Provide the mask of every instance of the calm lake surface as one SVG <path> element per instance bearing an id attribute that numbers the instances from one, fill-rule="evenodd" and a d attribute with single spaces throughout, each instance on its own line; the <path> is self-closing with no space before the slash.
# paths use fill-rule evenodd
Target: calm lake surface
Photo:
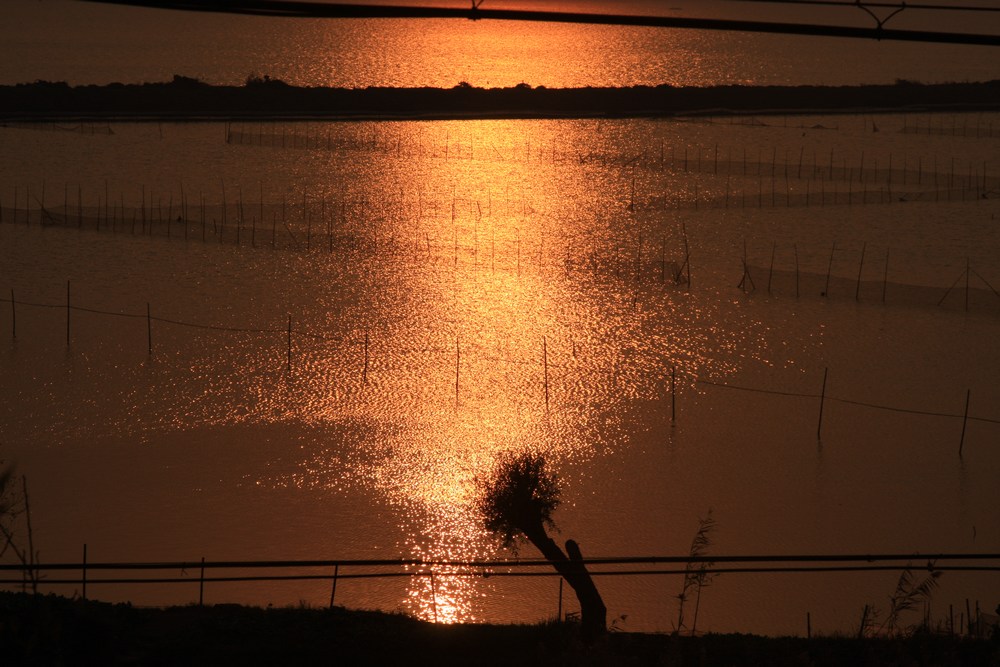
<path id="1" fill-rule="evenodd" d="M 29 479 L 36 544 L 45 562 L 100 561 L 403 558 L 470 560 L 512 557 L 489 538 L 472 506 L 478 486 L 502 451 L 540 449 L 563 481 L 558 539 L 575 538 L 586 556 L 686 555 L 701 516 L 715 517 L 710 554 L 913 553 L 998 552 L 1000 309 L 999 115 L 977 113 L 641 120 L 569 120 L 336 123 L 39 125 L 0 128 L 0 449 Z M 720 574 L 701 595 L 698 630 L 804 634 L 807 612 L 815 632 L 851 631 L 867 603 L 886 610 L 898 573 Z M 340 581 L 338 604 L 402 611 L 438 621 L 535 621 L 556 615 L 557 579 L 484 577 L 440 567 L 435 577 Z M 355 85 L 306 75 L 296 36 L 275 37 L 264 69 L 240 32 L 231 44 L 233 63 L 196 72 L 164 53 L 75 74 L 3 74 L 4 79 L 160 80 L 175 72 L 235 83 L 251 68 L 292 80 Z M 680 576 L 599 577 L 610 617 L 623 629 L 670 631 L 676 622 Z M 330 582 L 209 584 L 205 602 L 326 605 Z M 935 620 L 972 600 L 991 610 L 1000 596 L 996 576 L 948 571 L 932 601 Z M 88 596 L 146 604 L 187 603 L 197 598 L 196 566 L 189 586 L 88 586 Z M 426 66 L 437 73 L 363 81 L 359 85 L 486 83 L 482 77 Z M 35 10 L 128 21 L 132 11 L 46 1 Z M 691 34 L 689 47 L 711 61 L 729 37 Z M 532 84 L 561 85 L 616 80 L 619 64 L 570 82 L 529 76 Z M 848 67 L 790 75 L 837 83 Z M 751 82 L 789 81 L 749 72 L 729 71 Z M 257 30 L 290 31 L 283 22 L 256 21 Z M 820 391 L 826 394 L 820 439 L 817 435 Z M 73 307 L 67 346 L 67 280 Z M 631 41 L 612 29 L 600 39 Z M 142 13 L 180 22 L 184 15 Z"/>

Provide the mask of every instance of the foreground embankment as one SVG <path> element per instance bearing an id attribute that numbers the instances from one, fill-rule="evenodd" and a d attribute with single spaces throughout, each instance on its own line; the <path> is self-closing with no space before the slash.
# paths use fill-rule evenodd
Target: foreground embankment
<path id="1" fill-rule="evenodd" d="M 216 86 L 178 75 L 171 82 L 77 86 L 48 82 L 0 86 L 0 121 L 94 119 L 155 120 L 319 118 L 449 118 L 628 117 L 706 114 L 823 113 L 883 110 L 990 110 L 1000 108 L 1000 82 L 925 84 L 904 82 L 894 84 L 836 87 L 808 86 L 782 86 L 648 87 L 552 89 L 522 85 L 511 88 L 483 89 L 461 84 L 453 88 L 381 88 L 347 89 L 291 86 L 273 79 L 251 79 L 243 86 Z"/>
<path id="2" fill-rule="evenodd" d="M 9 664 L 275 665 L 279 664 L 424 665 L 658 665 L 711 667 L 739 665 L 886 666 L 890 665 L 993 666 L 1000 664 L 1000 640 L 974 640 L 927 634 L 895 639 L 811 638 L 774 638 L 734 634 L 691 637 L 612 632 L 592 646 L 580 642 L 577 627 L 569 623 L 522 626 L 464 625 L 434 625 L 401 615 L 341 609 L 255 608 L 235 605 L 195 606 L 154 609 L 45 596 L 0 592 L 0 663 Z"/>

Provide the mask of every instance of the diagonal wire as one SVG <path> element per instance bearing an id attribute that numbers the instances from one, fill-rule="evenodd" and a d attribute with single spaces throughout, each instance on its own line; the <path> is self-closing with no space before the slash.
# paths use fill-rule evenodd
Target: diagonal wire
<path id="1" fill-rule="evenodd" d="M 468 9 L 380 5 L 366 5 L 301 1 L 287 2 L 279 0 L 78 0 L 80 1 L 179 10 L 296 18 L 459 18 L 473 20 L 509 20 L 558 23 L 635 26 L 733 31 L 941 43 L 1000 46 L 1000 35 L 940 32 L 936 31 L 897 30 L 812 24 L 718 19 L 525 10 L 506 10 L 484 9 L 474 6 Z"/>

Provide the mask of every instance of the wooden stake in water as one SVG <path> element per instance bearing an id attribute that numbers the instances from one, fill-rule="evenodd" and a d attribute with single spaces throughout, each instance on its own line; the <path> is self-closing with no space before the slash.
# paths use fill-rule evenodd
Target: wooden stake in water
<path id="1" fill-rule="evenodd" d="M 671 403 L 671 424 L 674 425 L 676 418 L 676 367 L 672 365 L 670 381 Z"/>
<path id="2" fill-rule="evenodd" d="M 303 192 L 303 218 L 307 228 L 306 241 L 306 249 L 311 250 L 311 219 L 309 218 L 307 204 L 307 193 Z"/>
<path id="3" fill-rule="evenodd" d="M 87 545 L 86 542 L 83 546 L 82 565 L 81 595 L 83 600 L 87 600 Z"/>
<path id="4" fill-rule="evenodd" d="M 16 340 L 16 307 L 15 302 L 14 291 L 15 290 L 11 289 L 11 300 L 12 322 L 12 338 Z"/>
<path id="5" fill-rule="evenodd" d="M 459 401 L 459 388 L 460 366 L 460 349 L 458 336 L 456 338 L 456 354 L 455 377 L 455 402 L 457 408 Z"/>
<path id="6" fill-rule="evenodd" d="M 436 603 L 436 587 L 434 575 L 434 571 L 431 571 L 430 576 L 432 595 L 432 606 L 434 621 L 435 625 L 438 621 L 438 617 Z"/>
<path id="7" fill-rule="evenodd" d="M 151 321 L 151 316 L 150 305 L 147 301 L 147 331 L 148 353 L 151 354 L 152 352 Z"/>
<path id="8" fill-rule="evenodd" d="M 291 370 L 292 341 L 292 317 L 289 313 L 288 317 L 287 330 L 287 368 L 290 373 Z"/>
<path id="9" fill-rule="evenodd" d="M 836 242 L 834 242 L 832 246 L 831 252 L 828 265 L 828 272 L 826 277 L 826 281 L 824 290 L 822 294 L 823 297 L 828 297 L 830 279 L 832 271 L 832 264 L 834 259 L 834 255 L 836 250 Z"/>
<path id="10" fill-rule="evenodd" d="M 686 226 L 684 230 L 685 263 L 686 268 L 687 272 L 687 291 L 690 291 L 691 287 L 691 274 L 690 257 L 689 244 L 688 239 L 686 233 Z"/>
<path id="11" fill-rule="evenodd" d="M 203 556 L 201 559 L 201 564 L 199 582 L 199 606 L 203 606 L 204 580 L 205 563 L 205 559 Z"/>
<path id="12" fill-rule="evenodd" d="M 742 260 L 743 266 L 743 274 L 740 282 L 738 288 L 742 289 L 746 293 L 751 290 L 755 290 L 755 286 L 750 273 L 749 269 L 747 253 L 747 246 L 745 238 L 744 241 L 744 251 Z"/>
<path id="13" fill-rule="evenodd" d="M 339 573 L 339 564 L 335 564 L 334 572 L 333 576 L 329 608 L 333 609 L 335 598 L 337 585 Z"/>
<path id="14" fill-rule="evenodd" d="M 967 390 L 967 394 L 963 419 L 959 450 L 959 456 L 961 459 L 964 445 L 964 439 L 966 431 L 971 394 L 971 390 Z"/>
<path id="15" fill-rule="evenodd" d="M 544 390 L 545 403 L 546 413 L 549 409 L 549 388 L 548 377 L 547 354 L 547 340 L 545 336 L 543 336 L 543 368 Z"/>
<path id="16" fill-rule="evenodd" d="M 562 615 L 563 593 L 563 580 L 561 576 L 559 579 L 559 592 L 557 612 L 557 621 L 562 621 Z"/>
<path id="17" fill-rule="evenodd" d="M 67 347 L 70 343 L 70 311 L 71 307 L 70 298 L 70 282 L 71 281 L 67 280 L 66 297 L 66 339 Z"/>
<path id="18" fill-rule="evenodd" d="M 823 412 L 825 399 L 825 391 L 827 382 L 828 368 L 824 368 L 824 372 L 823 381 L 821 390 L 819 410 L 817 430 L 817 441 L 821 440 L 821 432 L 823 416 Z"/>

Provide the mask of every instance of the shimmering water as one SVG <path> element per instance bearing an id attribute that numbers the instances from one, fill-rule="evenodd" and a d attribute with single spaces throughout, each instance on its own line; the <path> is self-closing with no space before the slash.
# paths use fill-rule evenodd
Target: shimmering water
<path id="1" fill-rule="evenodd" d="M 240 85 L 250 74 L 267 74 L 296 85 L 367 86 L 434 86 L 450 88 L 462 81 L 482 87 L 505 87 L 523 83 L 553 87 L 642 85 L 785 84 L 826 84 L 891 83 L 900 78 L 926 82 L 1000 79 L 1000 66 L 991 48 L 781 36 L 744 33 L 483 21 L 328 20 L 274 19 L 116 7 L 69 0 L 8 0 L 0 32 L 5 57 L 0 60 L 0 84 L 52 79 L 76 84 L 170 80 L 174 74 L 198 77 L 210 83 Z M 703 0 L 604 2 L 597 0 L 515 2 L 511 0 L 489 0 L 491 8 L 539 8 L 713 18 L 790 21 L 870 27 L 874 22 L 859 8 L 813 6 L 798 10 L 781 5 Z M 891 20 L 886 27 L 995 34 L 1000 33 L 1000 12 L 933 13 L 910 8 Z M 438 5 L 466 7 L 467 0 L 441 1 Z M 950 4 L 968 6 L 977 0 L 952 0 Z"/>
<path id="2" fill-rule="evenodd" d="M 829 396 L 919 411 L 960 414 L 969 388 L 974 416 L 996 419 L 997 297 L 974 278 L 970 313 L 959 296 L 936 303 L 969 264 L 986 282 L 1000 284 L 996 198 L 980 198 L 997 187 L 992 115 L 771 118 L 750 126 L 741 121 L 533 121 L 238 125 L 111 125 L 112 135 L 44 129 L 3 129 L 5 154 L 19 156 L 0 170 L 3 215 L 0 274 L 17 301 L 64 305 L 68 278 L 74 306 L 141 316 L 129 318 L 74 311 L 68 348 L 64 309 L 17 306 L 16 341 L 9 310 L 2 311 L 4 452 L 30 476 L 37 537 L 47 561 L 75 560 L 86 541 L 90 560 L 410 557 L 464 559 L 502 557 L 470 507 L 478 484 L 500 451 L 530 447 L 544 451 L 563 480 L 562 537 L 578 539 L 587 555 L 685 554 L 699 518 L 711 508 L 720 525 L 711 549 L 717 553 L 996 551 L 996 425 L 973 420 L 957 457 L 961 420 L 828 403 L 818 444 L 816 399 L 741 392 L 706 382 L 815 395 L 829 367 Z M 891 592 L 896 575 L 721 576 L 702 598 L 700 629 L 799 632 L 808 610 L 816 630 L 847 630 L 861 606 Z M 439 577 L 434 581 L 344 582 L 337 591 L 342 604 L 406 610 L 438 620 L 529 621 L 556 613 L 556 581 Z M 626 614 L 626 629 L 669 630 L 676 617 L 677 577 L 612 578 L 599 581 L 613 617 Z M 210 586 L 210 600 L 324 604 L 324 584 Z M 194 593 L 180 588 L 137 590 L 91 586 L 90 595 L 149 603 L 184 602 Z M 947 574 L 940 600 L 992 599 L 990 578 Z M 147 354 L 146 303 L 154 316 L 216 329 L 153 322 L 153 355 Z M 744 242 L 756 290 L 741 291 Z M 676 423 L 671 424 L 670 369 L 677 377 Z M 913 133 L 929 123 L 948 135 Z M 288 315 L 294 327 L 289 371 Z M 860 265 L 866 291 L 855 289 Z M 27 225 L 22 203 L 31 190 Z"/>
<path id="3" fill-rule="evenodd" d="M 559 537 L 577 539 L 586 556 L 683 555 L 708 508 L 719 523 L 710 551 L 717 554 L 997 551 L 997 401 L 1000 258 L 996 113 L 702 120 L 606 120 L 35 126 L 0 130 L 0 457 L 15 460 L 30 480 L 35 535 L 44 561 L 92 561 L 341 558 L 503 558 L 471 507 L 479 483 L 501 451 L 531 447 L 543 451 L 564 483 Z M 637 83 L 842 83 L 996 78 L 995 59 L 977 50 L 683 32 L 449 23 L 298 22 L 164 13 L 53 1 L 8 7 L 0 80 L 144 81 L 183 75 L 236 84 L 253 71 L 308 85 L 617 85 Z M 802 634 L 807 611 L 817 632 L 854 629 L 863 604 L 885 605 L 895 573 L 811 575 L 723 575 L 701 597 L 698 629 Z M 451 577 L 439 570 L 435 578 L 340 582 L 336 600 L 350 606 L 395 609 L 438 620 L 534 621 L 556 614 L 557 580 Z M 670 630 L 677 617 L 678 577 L 599 578 L 611 616 L 626 630 Z M 205 601 L 326 604 L 326 582 L 209 585 Z M 994 578 L 948 572 L 934 608 L 1000 597 Z M 90 596 L 149 604 L 190 602 L 198 592 L 192 587 L 88 587 Z M 817 441 L 818 399 L 825 368 L 829 372 L 821 438 Z M 956 456 L 962 428 L 962 415 L 968 390 L 972 396 L 962 458 Z M 74 305 L 67 346 L 66 281 Z M 736 12 L 732 4 L 704 4 L 698 10 Z"/>

